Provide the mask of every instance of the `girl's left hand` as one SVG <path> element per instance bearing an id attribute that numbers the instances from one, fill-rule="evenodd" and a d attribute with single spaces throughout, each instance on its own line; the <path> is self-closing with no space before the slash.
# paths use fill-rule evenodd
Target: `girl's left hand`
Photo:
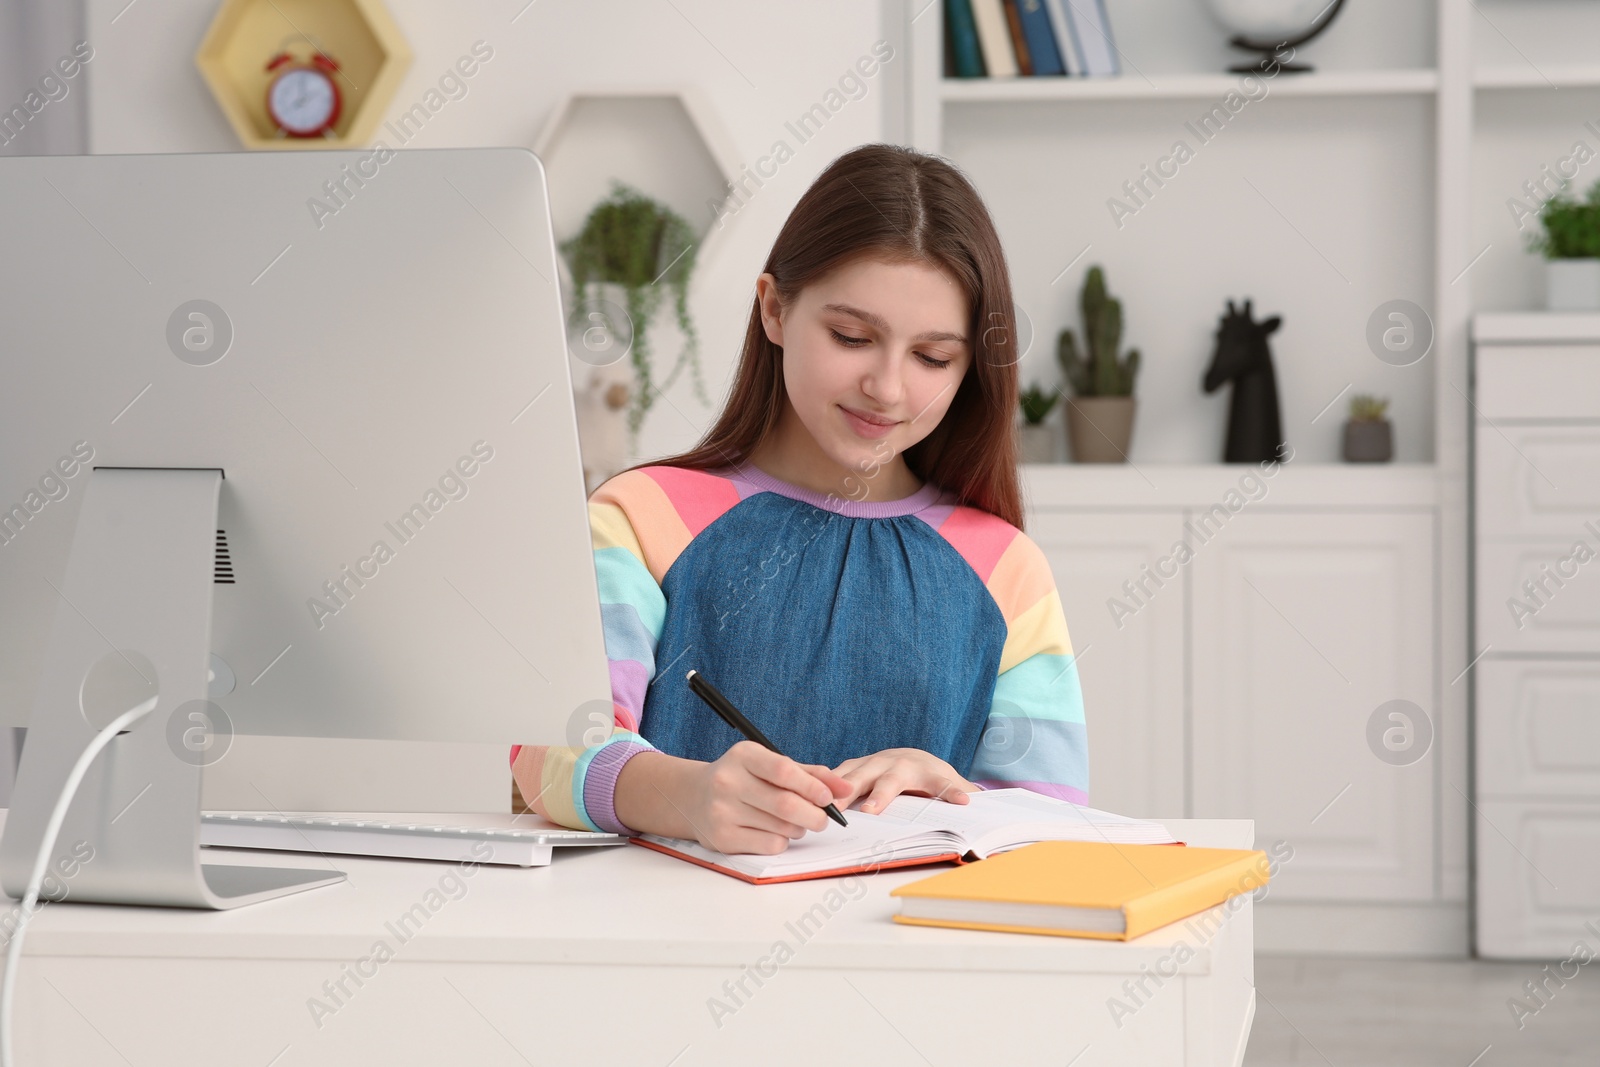
<path id="1" fill-rule="evenodd" d="M 899 794 L 937 797 L 958 805 L 970 802 L 966 794 L 980 788 L 956 772 L 951 765 L 927 752 L 912 748 L 896 748 L 845 761 L 833 770 L 853 786 L 852 793 L 838 802 L 841 807 L 847 807 L 863 795 L 867 796 L 859 809 L 864 812 L 878 812 Z"/>

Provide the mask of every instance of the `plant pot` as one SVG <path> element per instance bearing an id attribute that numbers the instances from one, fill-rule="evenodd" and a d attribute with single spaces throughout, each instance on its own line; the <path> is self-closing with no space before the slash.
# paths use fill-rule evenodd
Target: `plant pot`
<path id="1" fill-rule="evenodd" d="M 1347 420 L 1344 425 L 1342 454 L 1345 462 L 1388 462 L 1393 456 L 1392 424 L 1386 419 L 1364 419 L 1360 420 Z"/>
<path id="2" fill-rule="evenodd" d="M 1585 311 L 1600 310 L 1600 258 L 1570 258 L 1546 260 L 1546 306 L 1548 310 L 1563 311 Z"/>
<path id="3" fill-rule="evenodd" d="M 1131 396 L 1108 396 L 1104 397 L 1073 397 L 1068 399 L 1066 408 L 1068 433 L 1073 461 L 1081 463 L 1114 463 L 1127 462 L 1135 411 L 1135 398 Z"/>
<path id="4" fill-rule="evenodd" d="M 1061 461 L 1060 450 L 1061 435 L 1058 427 L 1048 424 L 1031 424 L 1024 422 L 1017 427 L 1019 460 L 1023 463 L 1057 463 Z"/>

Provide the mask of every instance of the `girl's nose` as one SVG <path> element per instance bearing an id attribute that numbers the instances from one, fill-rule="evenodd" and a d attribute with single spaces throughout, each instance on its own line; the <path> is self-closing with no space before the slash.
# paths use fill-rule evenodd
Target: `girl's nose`
<path id="1" fill-rule="evenodd" d="M 862 380 L 862 392 L 885 407 L 892 407 L 900 402 L 903 390 L 902 360 L 899 354 L 886 351 L 884 357 L 872 366 Z"/>

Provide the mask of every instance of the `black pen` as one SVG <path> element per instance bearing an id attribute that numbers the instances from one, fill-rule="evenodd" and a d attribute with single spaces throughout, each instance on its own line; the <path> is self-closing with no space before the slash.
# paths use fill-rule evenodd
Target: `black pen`
<path id="1" fill-rule="evenodd" d="M 691 668 L 686 676 L 690 688 L 699 696 L 729 725 L 749 739 L 755 741 L 771 751 L 783 755 L 773 743 L 731 703 L 728 699 L 697 670 Z M 842 826 L 848 825 L 844 817 L 833 802 L 829 802 L 823 809 L 829 817 Z"/>

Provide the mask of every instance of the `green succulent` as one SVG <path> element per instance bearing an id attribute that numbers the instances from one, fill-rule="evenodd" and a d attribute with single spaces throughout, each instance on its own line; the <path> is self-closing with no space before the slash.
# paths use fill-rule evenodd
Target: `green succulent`
<path id="1" fill-rule="evenodd" d="M 1528 249 L 1549 259 L 1590 258 L 1600 257 L 1600 179 L 1589 188 L 1585 198 L 1580 201 L 1563 191 L 1544 203 L 1539 215 L 1544 232 L 1528 235 Z"/>
<path id="2" fill-rule="evenodd" d="M 1019 401 L 1024 420 L 1029 425 L 1041 424 L 1060 398 L 1059 391 L 1046 391 L 1035 382 L 1020 394 Z"/>
<path id="3" fill-rule="evenodd" d="M 1350 403 L 1350 421 L 1378 421 L 1384 419 L 1389 401 L 1385 398 L 1381 398 L 1370 395 L 1361 394 L 1352 396 Z"/>
<path id="4" fill-rule="evenodd" d="M 630 355 L 637 382 L 628 413 L 629 430 L 636 447 L 638 431 L 657 394 L 670 387 L 686 364 L 690 368 L 696 396 L 709 407 L 698 358 L 697 335 L 687 307 L 687 285 L 695 263 L 695 234 L 687 222 L 670 208 L 617 180 L 612 181 L 610 194 L 590 211 L 580 232 L 560 245 L 572 273 L 578 297 L 573 310 L 574 320 L 584 321 L 584 288 L 589 281 L 619 283 L 626 290 L 626 310 L 632 324 L 633 338 Z M 653 374 L 647 327 L 660 304 L 664 287 L 673 290 L 675 318 L 685 340 L 683 349 L 664 381 L 657 385 Z"/>
<path id="5" fill-rule="evenodd" d="M 1121 301 L 1108 296 L 1102 269 L 1097 265 L 1088 270 L 1081 296 L 1081 307 L 1084 332 L 1087 344 L 1087 358 L 1080 351 L 1072 329 L 1062 329 L 1058 341 L 1058 362 L 1077 396 L 1131 396 L 1140 362 L 1140 352 L 1136 349 L 1130 350 L 1124 358 L 1118 356 L 1123 326 Z"/>

